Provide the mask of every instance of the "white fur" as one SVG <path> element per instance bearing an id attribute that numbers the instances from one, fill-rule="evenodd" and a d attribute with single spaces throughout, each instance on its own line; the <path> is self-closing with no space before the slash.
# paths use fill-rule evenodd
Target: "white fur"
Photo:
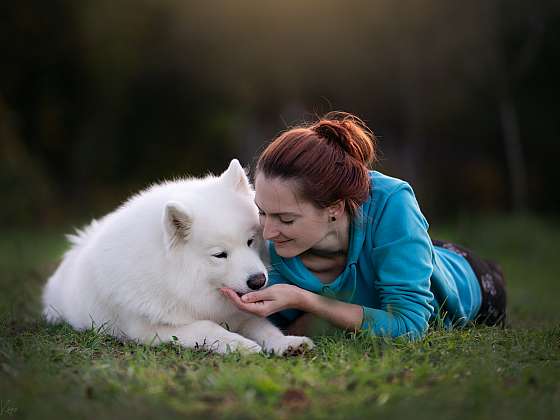
<path id="1" fill-rule="evenodd" d="M 67 322 L 76 329 L 100 328 L 118 338 L 153 344 L 177 339 L 184 347 L 209 349 L 221 353 L 237 349 L 252 352 L 263 350 L 280 354 L 306 346 L 310 348 L 314 345 L 307 337 L 285 336 L 267 320 L 240 311 L 219 292 L 219 287 L 229 287 L 241 294 L 251 291 L 247 284 L 248 276 L 267 272 L 258 252 L 258 213 L 253 201 L 254 192 L 240 163 L 234 159 L 222 175 L 178 180 L 155 185 L 132 197 L 119 208 L 68 238 L 72 245 L 57 270 L 48 281 L 43 294 L 44 316 L 49 323 Z M 214 255 L 227 252 L 227 258 L 218 258 Z M 248 247 L 251 237 L 257 242 Z"/>

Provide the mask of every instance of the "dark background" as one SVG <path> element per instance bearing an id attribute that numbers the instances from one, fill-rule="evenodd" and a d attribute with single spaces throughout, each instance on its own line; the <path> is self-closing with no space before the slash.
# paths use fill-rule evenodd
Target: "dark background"
<path id="1" fill-rule="evenodd" d="M 560 3 L 556 1 L 317 1 L 151 1 L 107 0 L 85 1 L 4 1 L 0 7 L 0 226 L 50 226 L 104 214 L 134 192 L 164 178 L 223 171 L 233 156 L 249 167 L 262 147 L 283 129 L 332 110 L 344 110 L 361 116 L 379 137 L 383 156 L 378 169 L 411 182 L 428 219 L 445 219 L 492 213 L 528 212 L 549 217 L 558 215 L 558 158 L 560 134 Z"/>

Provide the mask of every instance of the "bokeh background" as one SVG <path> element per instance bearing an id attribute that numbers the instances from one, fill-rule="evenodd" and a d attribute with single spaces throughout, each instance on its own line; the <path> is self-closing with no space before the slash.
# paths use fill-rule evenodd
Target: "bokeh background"
<path id="1" fill-rule="evenodd" d="M 331 110 L 344 110 L 361 116 L 379 137 L 383 155 L 378 169 L 411 182 L 430 221 L 483 214 L 523 213 L 553 217 L 559 212 L 557 159 L 560 139 L 560 3 L 556 1 L 471 1 L 467 2 L 370 0 L 366 1 L 259 1 L 99 0 L 88 2 L 65 0 L 22 0 L 0 4 L 0 183 L 1 187 L 0 226 L 52 226 L 103 215 L 135 191 L 163 178 L 223 171 L 233 156 L 252 168 L 256 154 L 279 132 L 296 123 L 308 121 Z"/>

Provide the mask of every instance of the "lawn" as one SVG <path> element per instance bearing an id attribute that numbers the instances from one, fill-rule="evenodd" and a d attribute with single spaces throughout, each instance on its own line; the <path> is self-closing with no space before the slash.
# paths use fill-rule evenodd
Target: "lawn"
<path id="1" fill-rule="evenodd" d="M 557 247 L 560 242 L 560 223 L 529 217 L 465 218 L 453 224 L 433 227 L 432 237 L 457 241 L 502 264 L 508 281 L 509 299 L 509 326 L 505 329 L 481 327 L 450 331 L 432 328 L 423 340 L 412 342 L 338 333 L 315 338 L 316 349 L 302 357 L 282 358 L 260 355 L 244 356 L 236 353 L 224 356 L 186 350 L 171 344 L 151 347 L 119 342 L 93 330 L 77 333 L 67 326 L 47 326 L 40 318 L 40 290 L 66 246 L 62 231 L 3 230 L 0 238 L 0 418 L 174 418 L 179 417 L 270 418 L 415 418 L 560 419 L 560 258 Z"/>

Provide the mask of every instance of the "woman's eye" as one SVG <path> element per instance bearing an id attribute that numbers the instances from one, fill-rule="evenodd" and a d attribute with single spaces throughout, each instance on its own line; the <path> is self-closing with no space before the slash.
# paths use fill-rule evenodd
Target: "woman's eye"
<path id="1" fill-rule="evenodd" d="M 219 252 L 221 253 L 214 254 L 213 257 L 218 258 L 227 258 L 228 254 L 225 252 Z"/>
<path id="2" fill-rule="evenodd" d="M 247 242 L 247 246 L 249 246 L 249 247 L 253 244 L 254 240 L 255 239 L 249 239 Z"/>

